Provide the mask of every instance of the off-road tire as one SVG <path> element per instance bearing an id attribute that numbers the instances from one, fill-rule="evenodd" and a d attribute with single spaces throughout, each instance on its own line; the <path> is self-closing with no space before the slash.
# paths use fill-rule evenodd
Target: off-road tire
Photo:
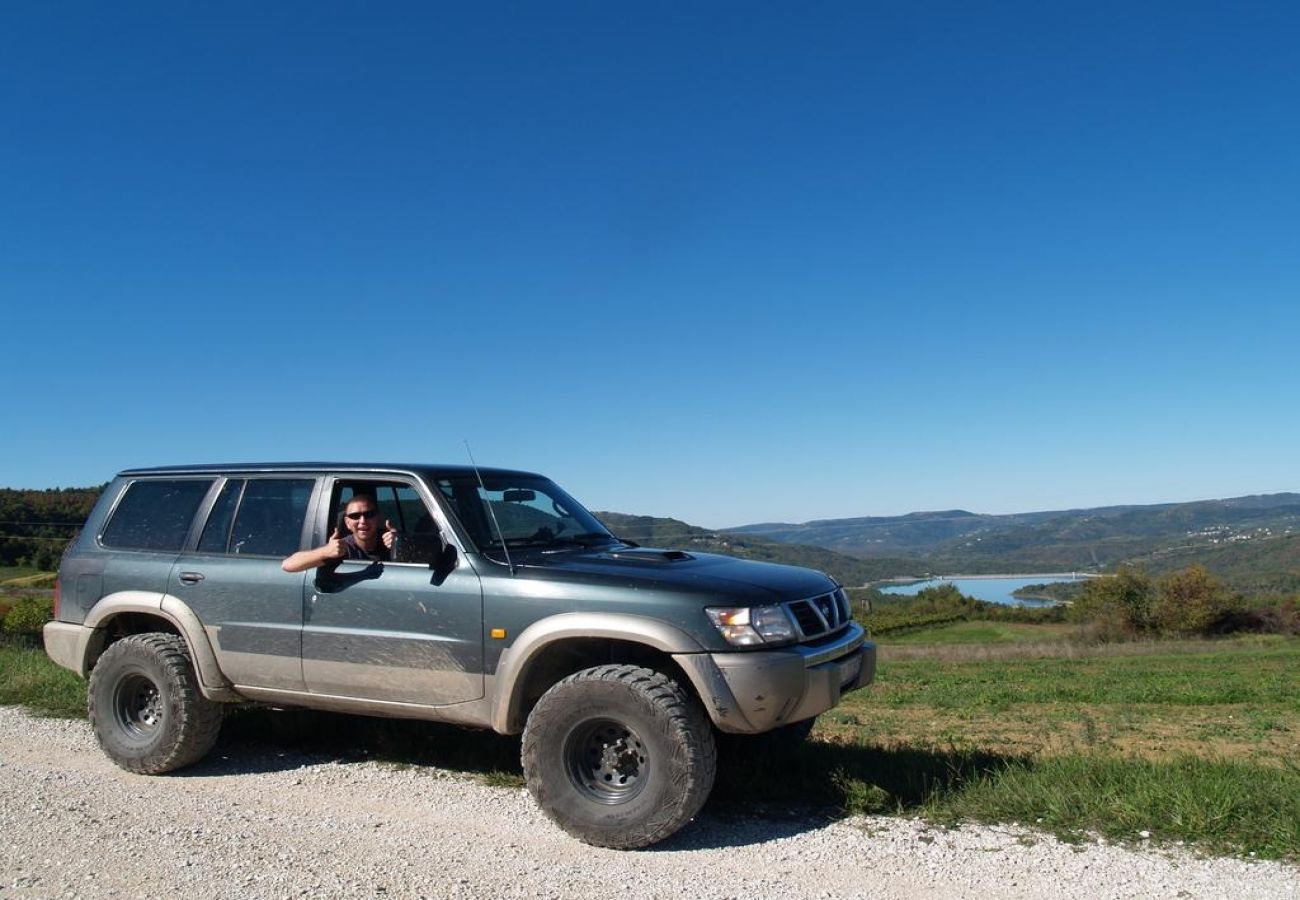
<path id="1" fill-rule="evenodd" d="M 205 698 L 199 690 L 188 650 L 181 637 L 164 633 L 146 633 L 126 637 L 112 644 L 97 661 L 89 679 L 88 712 L 96 736 L 105 753 L 121 768 L 141 774 L 158 774 L 185 767 L 203 758 L 216 742 L 222 718 L 222 706 Z"/>
<path id="2" fill-rule="evenodd" d="M 521 756 L 527 786 L 541 809 L 564 830 L 588 844 L 629 850 L 653 844 L 673 834 L 699 812 L 712 787 L 716 771 L 716 753 L 711 726 L 701 706 L 672 679 L 658 672 L 631 665 L 603 665 L 576 672 L 546 691 L 529 715 L 523 737 Z"/>

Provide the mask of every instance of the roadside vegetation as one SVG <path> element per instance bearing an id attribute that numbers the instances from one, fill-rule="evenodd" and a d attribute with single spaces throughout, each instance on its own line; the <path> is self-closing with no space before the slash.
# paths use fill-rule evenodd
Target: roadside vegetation
<path id="1" fill-rule="evenodd" d="M 1294 596 L 1246 597 L 1226 591 L 1211 575 L 1195 566 L 1155 578 L 1135 569 L 1089 581 L 1068 606 L 1022 608 L 977 602 L 946 585 L 907 599 L 865 589 L 850 590 L 856 615 L 869 626 L 879 647 L 877 682 L 820 719 L 810 742 L 790 752 L 767 740 L 724 748 L 711 808 L 718 813 L 809 807 L 857 813 L 914 815 L 945 826 L 967 821 L 1014 822 L 1075 840 L 1097 835 L 1128 842 L 1183 843 L 1207 852 L 1300 861 L 1300 630 Z M 250 707 L 232 711 L 222 742 L 406 766 L 439 766 L 471 773 L 490 785 L 521 785 L 517 739 L 441 725 Z M 20 704 L 41 715 L 84 716 L 86 683 L 50 662 L 39 647 L 39 630 L 50 614 L 49 574 L 29 568 L 0 568 L 0 704 Z"/>

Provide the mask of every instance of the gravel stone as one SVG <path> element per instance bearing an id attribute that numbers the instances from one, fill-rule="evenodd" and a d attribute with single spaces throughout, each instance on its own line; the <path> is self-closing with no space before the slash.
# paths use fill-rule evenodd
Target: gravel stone
<path id="1" fill-rule="evenodd" d="M 1016 826 L 969 826 L 948 830 L 905 818 L 857 817 L 829 824 L 823 820 L 725 817 L 704 813 L 667 841 L 648 850 L 624 852 L 588 847 L 567 836 L 543 817 L 524 790 L 488 787 L 455 772 L 333 761 L 280 752 L 253 757 L 215 754 L 199 765 L 168 776 L 140 776 L 118 769 L 101 753 L 85 721 L 34 718 L 18 708 L 0 708 L 0 897 L 84 898 L 162 896 L 194 898 L 603 898 L 612 895 L 681 900 L 724 898 L 1207 898 L 1287 898 L 1300 897 L 1300 868 L 1283 863 L 1201 858 L 1179 848 L 1136 849 L 1101 842 L 1074 846 Z"/>

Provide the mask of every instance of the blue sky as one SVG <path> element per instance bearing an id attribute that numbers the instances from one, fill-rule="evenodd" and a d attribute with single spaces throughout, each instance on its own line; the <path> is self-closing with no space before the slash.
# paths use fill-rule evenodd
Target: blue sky
<path id="1" fill-rule="evenodd" d="M 0 17 L 0 295 L 8 339 L 0 364 L 6 391 L 0 484 L 17 487 L 87 486 L 134 465 L 273 459 L 464 461 L 467 439 L 480 463 L 545 471 L 594 509 L 672 516 L 711 527 L 959 507 L 992 513 L 1298 490 L 1300 263 L 1300 6 L 1262 3 L 312 4 L 11 4 Z"/>

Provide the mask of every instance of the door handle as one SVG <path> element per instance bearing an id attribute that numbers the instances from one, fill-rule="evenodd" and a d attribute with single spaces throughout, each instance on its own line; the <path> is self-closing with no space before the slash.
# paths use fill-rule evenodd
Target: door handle
<path id="1" fill-rule="evenodd" d="M 196 584 L 204 579 L 204 574 L 197 572 L 181 572 L 178 579 L 183 583 L 189 585 Z"/>

